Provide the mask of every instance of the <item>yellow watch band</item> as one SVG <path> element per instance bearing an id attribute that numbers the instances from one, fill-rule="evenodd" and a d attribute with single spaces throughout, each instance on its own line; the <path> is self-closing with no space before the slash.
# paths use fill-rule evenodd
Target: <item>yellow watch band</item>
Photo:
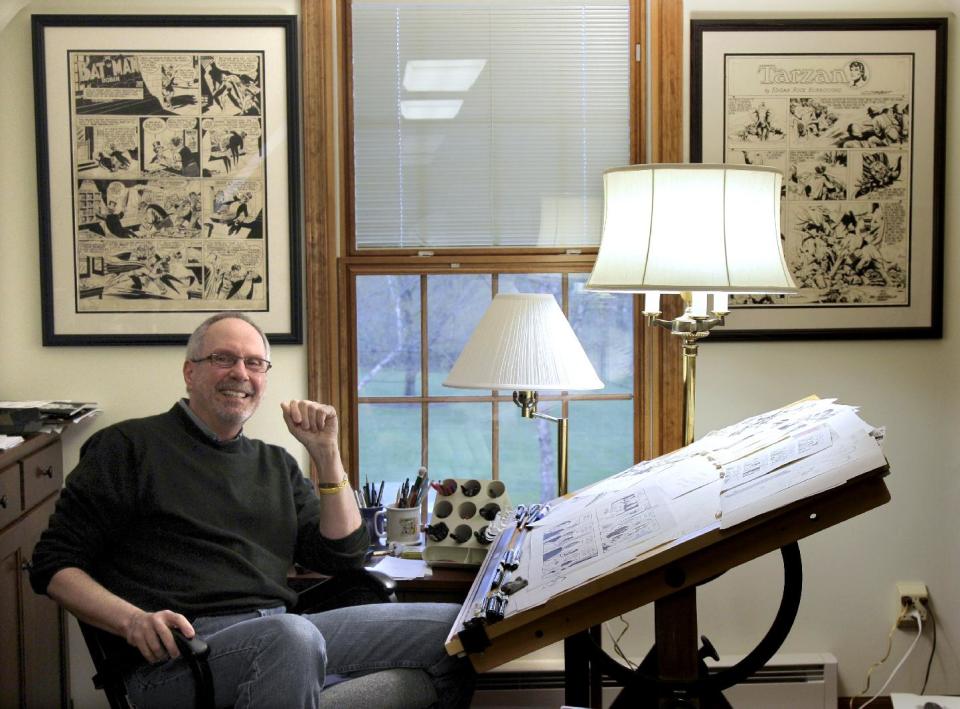
<path id="1" fill-rule="evenodd" d="M 317 492 L 322 495 L 327 495 L 336 494 L 345 489 L 349 484 L 349 478 L 345 474 L 341 481 L 337 483 L 318 483 L 317 488 Z"/>

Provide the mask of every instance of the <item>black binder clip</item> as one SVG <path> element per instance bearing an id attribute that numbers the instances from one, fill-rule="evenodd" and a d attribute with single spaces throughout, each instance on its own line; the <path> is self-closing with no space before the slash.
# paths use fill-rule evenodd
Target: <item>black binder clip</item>
<path id="1" fill-rule="evenodd" d="M 505 613 L 507 602 L 507 598 L 502 592 L 498 592 L 487 597 L 484 602 L 483 607 L 483 612 L 485 620 L 490 624 L 500 621 L 505 617 Z"/>
<path id="2" fill-rule="evenodd" d="M 463 629 L 457 634 L 466 653 L 478 653 L 484 651 L 491 643 L 485 631 L 485 620 L 478 616 L 465 621 Z"/>
<path id="3" fill-rule="evenodd" d="M 528 585 L 528 581 L 522 577 L 518 577 L 502 585 L 502 591 L 509 596 L 524 588 Z"/>

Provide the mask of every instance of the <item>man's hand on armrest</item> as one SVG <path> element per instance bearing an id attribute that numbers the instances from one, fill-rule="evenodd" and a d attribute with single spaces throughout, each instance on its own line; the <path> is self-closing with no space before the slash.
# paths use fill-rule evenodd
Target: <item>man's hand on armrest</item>
<path id="1" fill-rule="evenodd" d="M 194 637 L 195 631 L 184 616 L 169 610 L 148 613 L 138 609 L 127 621 L 123 635 L 129 644 L 136 647 L 148 662 L 155 663 L 178 657 L 180 653 L 170 628 L 177 628 L 187 638 Z"/>
<path id="2" fill-rule="evenodd" d="M 47 594 L 81 620 L 102 629 L 125 638 L 128 643 L 137 648 L 148 662 L 155 663 L 180 656 L 170 628 L 177 628 L 188 638 L 194 637 L 196 631 L 184 616 L 169 610 L 148 613 L 110 592 L 80 568 L 63 568 L 53 576 L 47 588 Z"/>

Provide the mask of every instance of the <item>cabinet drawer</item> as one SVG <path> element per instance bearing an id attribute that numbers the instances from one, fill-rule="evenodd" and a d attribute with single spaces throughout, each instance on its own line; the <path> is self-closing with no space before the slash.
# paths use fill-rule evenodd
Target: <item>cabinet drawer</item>
<path id="1" fill-rule="evenodd" d="M 20 465 L 12 465 L 0 471 L 0 529 L 19 516 L 21 510 Z"/>
<path id="2" fill-rule="evenodd" d="M 61 446 L 59 440 L 53 445 L 49 446 L 23 459 L 22 464 L 24 484 L 24 506 L 28 509 L 34 506 L 51 493 L 58 491 L 62 484 L 63 476 Z"/>

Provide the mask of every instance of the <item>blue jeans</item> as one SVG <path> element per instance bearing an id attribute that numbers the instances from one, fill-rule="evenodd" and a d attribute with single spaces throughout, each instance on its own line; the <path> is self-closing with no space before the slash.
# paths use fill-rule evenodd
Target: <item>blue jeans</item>
<path id="1" fill-rule="evenodd" d="M 452 604 L 426 603 L 392 603 L 354 606 L 303 616 L 286 613 L 283 607 L 227 616 L 208 616 L 195 619 L 193 628 L 210 646 L 209 662 L 218 706 L 256 709 L 275 707 L 285 709 L 316 707 L 324 685 L 336 676 L 355 676 L 392 668 L 423 669 L 436 691 L 438 708 L 468 708 L 475 678 L 468 660 L 448 656 L 443 644 L 460 608 Z M 138 707 L 192 707 L 195 685 L 187 664 L 181 659 L 138 667 L 125 680 L 131 703 Z"/>

